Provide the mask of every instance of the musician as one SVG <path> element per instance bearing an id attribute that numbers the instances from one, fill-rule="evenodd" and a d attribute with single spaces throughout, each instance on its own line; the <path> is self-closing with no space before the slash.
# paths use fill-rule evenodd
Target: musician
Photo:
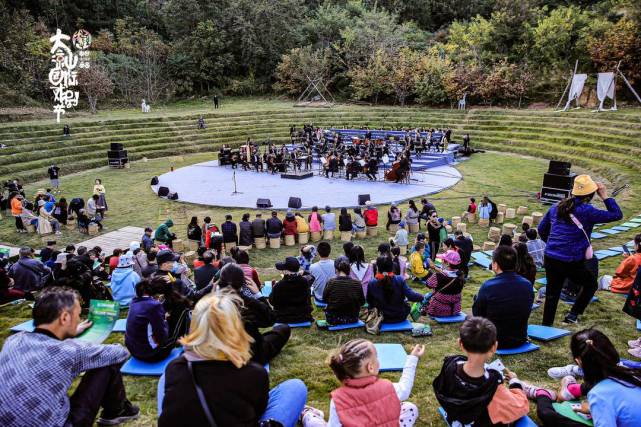
<path id="1" fill-rule="evenodd" d="M 313 160 L 313 151 L 311 146 L 308 146 L 307 149 L 305 162 L 305 166 L 306 170 L 307 170 L 311 169 Z"/>
<path id="2" fill-rule="evenodd" d="M 239 161 L 239 157 L 240 157 L 238 152 L 232 152 L 231 154 L 230 161 L 232 168 L 232 169 L 236 169 Z"/>
<path id="3" fill-rule="evenodd" d="M 298 158 L 299 156 L 298 152 L 298 148 L 295 148 L 290 154 L 290 160 L 293 166 L 293 170 L 295 171 L 300 170 L 300 166 Z"/>
<path id="4" fill-rule="evenodd" d="M 348 180 L 357 178 L 359 173 L 361 169 L 361 166 L 358 160 L 357 161 L 354 157 L 350 157 L 348 161 L 348 163 L 346 167 L 346 179 Z"/>
<path id="5" fill-rule="evenodd" d="M 263 162 L 262 164 L 260 153 L 259 155 L 258 150 L 254 149 L 252 152 L 251 159 L 251 163 L 258 173 L 258 171 L 263 171 Z"/>
<path id="6" fill-rule="evenodd" d="M 329 174 L 331 171 L 332 177 L 334 177 L 334 173 L 338 171 L 338 160 L 334 152 L 328 157 L 325 167 L 325 174 L 327 178 L 329 178 Z"/>
<path id="7" fill-rule="evenodd" d="M 401 156 L 401 158 L 399 162 L 399 166 L 395 183 L 398 183 L 406 178 L 409 172 L 410 168 L 410 162 L 408 158 L 404 156 Z"/>
<path id="8" fill-rule="evenodd" d="M 367 168 L 366 177 L 367 175 L 369 181 L 370 180 L 375 181 L 377 178 L 378 169 L 378 165 L 379 161 L 377 157 L 370 157 L 368 161 L 367 162 Z"/>

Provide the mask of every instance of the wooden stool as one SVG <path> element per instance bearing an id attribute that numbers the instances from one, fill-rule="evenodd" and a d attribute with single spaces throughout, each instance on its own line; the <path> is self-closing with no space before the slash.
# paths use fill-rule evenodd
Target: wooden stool
<path id="1" fill-rule="evenodd" d="M 503 224 L 505 218 L 505 214 L 501 212 L 498 212 L 497 215 L 495 222 L 498 224 Z"/>
<path id="2" fill-rule="evenodd" d="M 316 242 L 320 241 L 322 236 L 321 232 L 319 232 L 313 231 L 315 232 L 311 232 L 311 238 L 312 242 Z"/>
<path id="3" fill-rule="evenodd" d="M 373 237 L 377 236 L 378 232 L 378 230 L 376 226 L 367 226 L 366 228 L 366 232 L 367 236 L 372 237 Z"/>
<path id="4" fill-rule="evenodd" d="M 305 233 L 298 233 L 298 240 L 299 244 L 307 244 L 309 241 L 309 233 L 307 232 L 303 232 Z"/>
<path id="5" fill-rule="evenodd" d="M 355 234 L 355 238 L 359 239 L 363 239 L 366 238 L 366 231 L 356 231 Z"/>
<path id="6" fill-rule="evenodd" d="M 496 247 L 496 243 L 492 241 L 485 241 L 482 247 L 483 252 L 484 251 L 494 250 Z"/>
<path id="7" fill-rule="evenodd" d="M 533 212 L 532 215 L 533 221 L 533 225 L 535 225 L 535 226 L 539 224 L 543 217 L 543 213 L 539 212 Z"/>
<path id="8" fill-rule="evenodd" d="M 458 224 L 456 229 L 458 230 L 456 231 L 462 231 L 460 232 L 466 233 L 467 231 L 466 226 L 467 228 L 467 224 L 462 222 Z"/>
<path id="9" fill-rule="evenodd" d="M 194 262 L 196 258 L 196 252 L 194 251 L 189 251 L 185 253 L 184 252 L 183 257 L 184 261 L 189 265 L 193 265 Z"/>
<path id="10" fill-rule="evenodd" d="M 507 209 L 507 205 L 505 204 L 498 204 L 497 207 L 499 213 L 501 213 L 505 214 L 505 213 Z"/>
<path id="11" fill-rule="evenodd" d="M 453 217 L 452 218 L 452 227 L 456 228 L 456 227 L 460 222 L 461 224 L 461 217 L 459 216 L 455 216 Z"/>
<path id="12" fill-rule="evenodd" d="M 64 227 L 68 230 L 75 230 L 77 226 L 75 219 L 69 220 L 68 218 L 66 226 Z"/>
<path id="13" fill-rule="evenodd" d="M 280 248 L 281 244 L 281 239 L 279 238 L 270 238 L 269 240 L 269 244 L 270 248 L 275 249 L 276 249 Z"/>
<path id="14" fill-rule="evenodd" d="M 399 225 L 397 224 L 390 224 L 388 230 L 390 235 L 395 235 L 399 228 Z"/>
<path id="15" fill-rule="evenodd" d="M 419 231 L 419 224 L 417 223 L 415 224 L 408 224 L 408 229 L 410 233 L 418 233 Z"/>
<path id="16" fill-rule="evenodd" d="M 489 227 L 489 219 L 479 219 L 478 225 L 481 227 Z"/>
<path id="17" fill-rule="evenodd" d="M 501 233 L 501 229 L 497 227 L 490 227 L 490 229 L 488 233 L 488 239 L 494 242 L 498 242 L 500 239 Z"/>
<path id="18" fill-rule="evenodd" d="M 324 230 L 323 233 L 323 239 L 326 240 L 333 240 L 334 238 L 334 230 Z"/>
<path id="19" fill-rule="evenodd" d="M 446 223 L 445 228 L 448 233 L 451 233 L 452 231 L 453 230 L 451 225 L 447 224 Z"/>
<path id="20" fill-rule="evenodd" d="M 266 239 L 263 237 L 258 237 L 254 239 L 254 244 L 257 250 L 258 249 L 265 249 L 266 247 Z"/>
<path id="21" fill-rule="evenodd" d="M 295 244 L 295 236 L 293 235 L 285 235 L 285 246 L 294 246 Z"/>
<path id="22" fill-rule="evenodd" d="M 403 246 L 399 246 L 401 256 L 405 256 L 407 253 L 408 249 L 406 245 L 401 245 Z"/>
<path id="23" fill-rule="evenodd" d="M 473 251 L 480 251 L 481 249 L 481 247 L 477 245 L 473 245 Z"/>
<path id="24" fill-rule="evenodd" d="M 172 247 L 173 251 L 178 252 L 183 252 L 184 250 L 184 245 L 182 240 L 180 239 L 174 239 L 172 243 Z M 226 250 L 228 250 L 232 247 L 227 247 L 228 244 L 226 242 L 225 247 L 226 245 Z"/>
<path id="25" fill-rule="evenodd" d="M 90 223 L 88 227 L 87 232 L 90 235 L 96 235 L 99 233 L 99 229 L 98 225 L 94 223 Z"/>
<path id="26" fill-rule="evenodd" d="M 190 251 L 197 251 L 197 250 L 199 246 L 199 242 L 197 242 L 193 240 L 188 240 L 188 246 Z"/>
<path id="27" fill-rule="evenodd" d="M 228 243 L 224 243 L 225 249 L 228 252 L 233 248 L 237 246 L 238 245 L 234 242 L 230 242 Z M 175 247 L 174 245 L 174 250 L 176 250 Z"/>
<path id="28" fill-rule="evenodd" d="M 531 216 L 524 216 L 522 220 L 522 224 L 527 223 L 531 228 L 533 225 L 533 217 Z"/>
<path id="29" fill-rule="evenodd" d="M 519 215 L 526 215 L 528 212 L 528 208 L 525 206 L 519 206 L 517 209 L 516 214 Z"/>
<path id="30" fill-rule="evenodd" d="M 240 245 L 239 244 L 238 249 L 244 251 L 248 251 L 252 249 L 252 246 L 242 246 Z"/>
<path id="31" fill-rule="evenodd" d="M 476 213 L 467 213 L 466 218 L 467 216 L 468 223 L 473 224 L 477 222 L 477 217 Z"/>
<path id="32" fill-rule="evenodd" d="M 340 234 L 340 240 L 344 242 L 348 242 L 351 241 L 352 235 L 353 234 L 349 231 L 341 231 Z"/>
<path id="33" fill-rule="evenodd" d="M 472 240 L 473 239 L 471 234 L 466 232 L 463 233 L 464 237 L 468 238 Z"/>
<path id="34" fill-rule="evenodd" d="M 505 213 L 505 219 L 514 219 L 516 216 L 516 210 L 513 208 L 507 208 L 506 212 Z"/>
<path id="35" fill-rule="evenodd" d="M 504 223 L 502 230 L 502 234 L 508 235 L 510 236 L 514 236 L 514 230 L 516 229 L 516 225 L 511 223 L 506 223 L 505 225 Z"/>

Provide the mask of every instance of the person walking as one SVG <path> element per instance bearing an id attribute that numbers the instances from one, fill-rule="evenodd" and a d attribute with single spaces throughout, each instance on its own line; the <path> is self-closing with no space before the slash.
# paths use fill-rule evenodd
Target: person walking
<path id="1" fill-rule="evenodd" d="M 597 288 L 597 278 L 586 266 L 586 260 L 593 259 L 590 237 L 595 224 L 613 222 L 622 219 L 623 215 L 614 198 L 608 196 L 605 185 L 594 181 L 589 175 L 579 175 L 575 179 L 571 197 L 565 199 L 550 208 L 538 226 L 538 231 L 542 239 L 546 244 L 544 259 L 547 281 L 546 297 L 543 316 L 543 326 L 549 326 L 553 324 L 562 287 L 567 278 L 581 286 L 578 296 L 569 313 L 565 316 L 564 323 L 577 323 L 579 317 L 590 302 Z M 607 210 L 597 209 L 590 204 L 596 193 L 603 202 Z"/>

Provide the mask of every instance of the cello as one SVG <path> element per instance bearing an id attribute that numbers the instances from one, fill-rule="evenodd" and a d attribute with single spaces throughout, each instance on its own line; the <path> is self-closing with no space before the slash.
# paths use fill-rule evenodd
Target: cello
<path id="1" fill-rule="evenodd" d="M 396 181 L 399 177 L 401 165 L 400 161 L 395 161 L 392 165 L 391 169 L 385 173 L 385 180 L 392 181 Z"/>

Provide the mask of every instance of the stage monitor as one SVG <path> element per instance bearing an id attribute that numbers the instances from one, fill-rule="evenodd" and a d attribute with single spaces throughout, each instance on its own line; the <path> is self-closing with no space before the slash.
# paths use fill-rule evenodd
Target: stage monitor
<path id="1" fill-rule="evenodd" d="M 272 206 L 270 199 L 258 198 L 256 204 L 257 208 L 263 209 L 266 208 L 271 208 Z"/>
<path id="2" fill-rule="evenodd" d="M 569 162 L 557 161 L 551 160 L 549 163 L 548 173 L 552 174 L 561 175 L 569 175 L 571 168 L 571 163 Z"/>
<path id="3" fill-rule="evenodd" d="M 371 200 L 370 195 L 371 194 L 360 194 L 362 195 L 358 195 L 358 204 L 361 205 L 361 206 L 366 204 L 366 202 Z"/>
<path id="4" fill-rule="evenodd" d="M 299 209 L 300 209 L 302 205 L 301 198 L 295 197 L 290 197 L 288 203 L 288 208 Z"/>
<path id="5" fill-rule="evenodd" d="M 167 197 L 169 194 L 169 189 L 168 187 L 160 186 L 158 190 L 158 196 L 161 197 Z"/>
<path id="6" fill-rule="evenodd" d="M 154 176 L 151 180 L 151 185 L 157 185 L 159 184 L 159 180 L 157 176 Z"/>

